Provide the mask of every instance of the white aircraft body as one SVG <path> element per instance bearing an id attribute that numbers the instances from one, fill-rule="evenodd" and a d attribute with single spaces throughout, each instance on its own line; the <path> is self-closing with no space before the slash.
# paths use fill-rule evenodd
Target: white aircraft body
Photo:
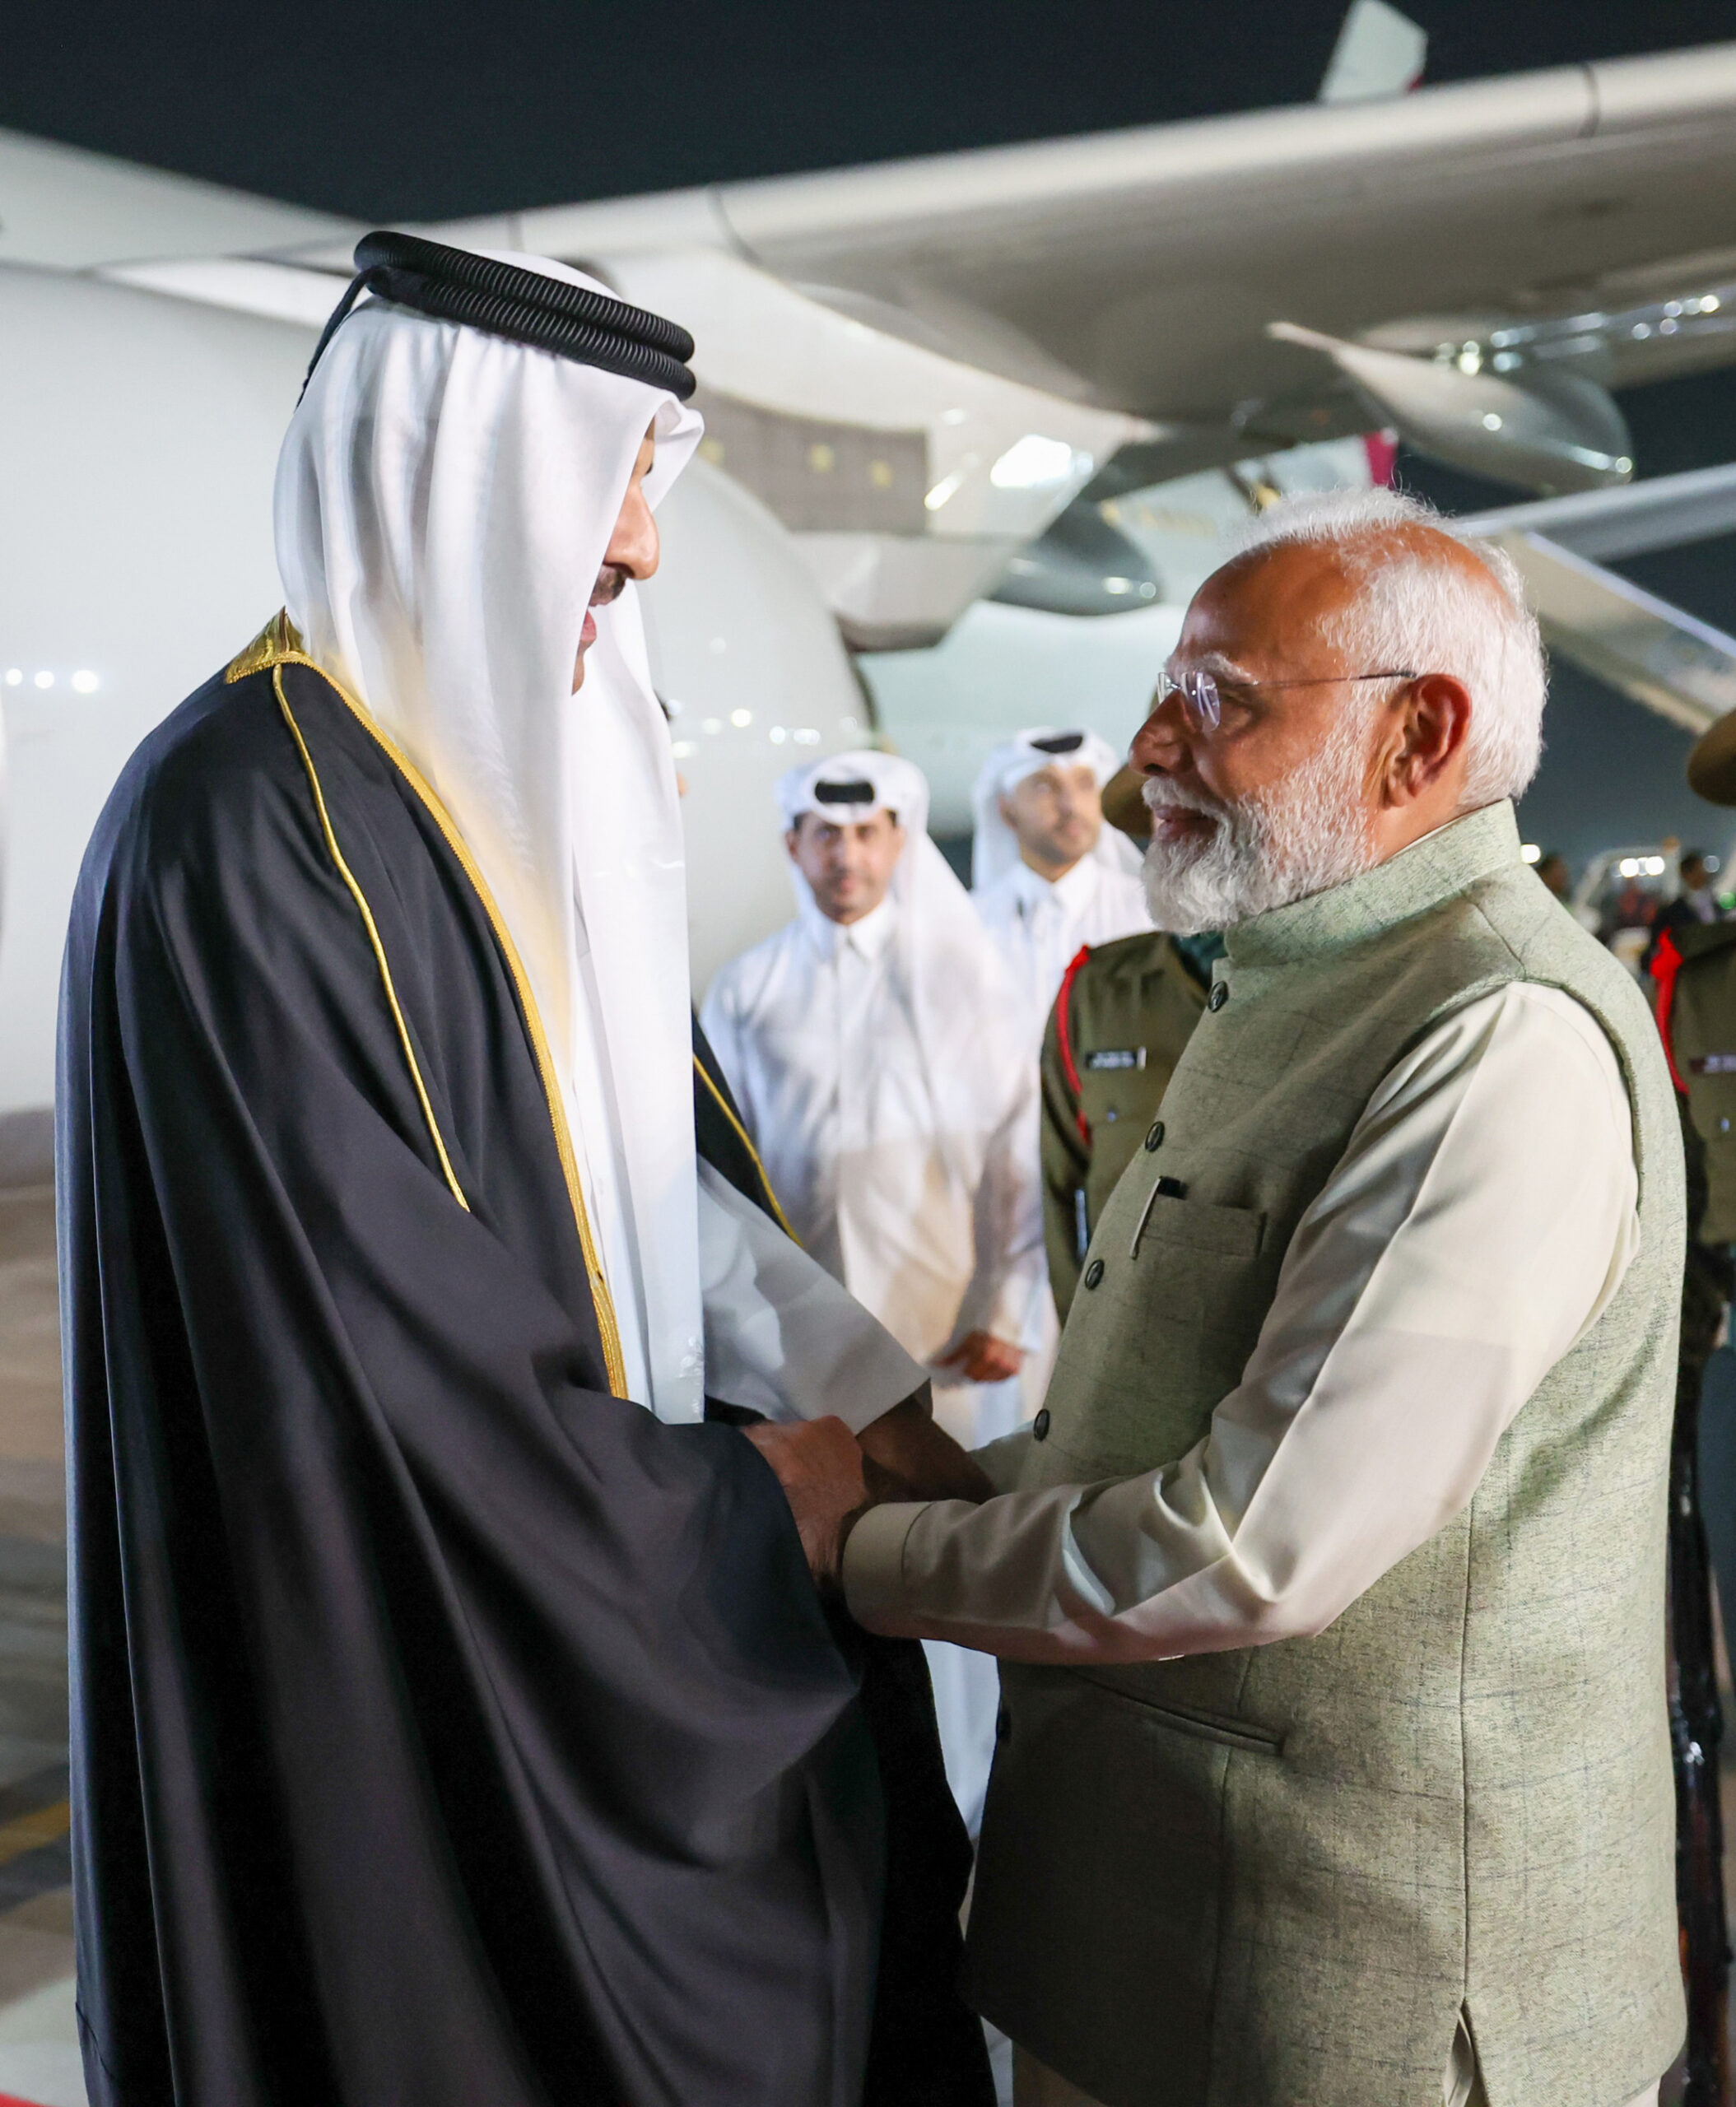
<path id="1" fill-rule="evenodd" d="M 1362 433 L 1389 426 L 1440 457 L 1554 495 L 1548 520 L 1498 519 L 1552 610 L 1551 636 L 1641 700 L 1699 723 L 1736 698 L 1736 646 L 1611 578 L 1597 558 L 1731 523 L 1729 490 L 1682 493 L 1664 522 L 1622 508 L 1644 498 L 1610 386 L 1736 359 L 1736 44 L 1396 95 L 1421 65 L 1420 36 L 1381 0 L 1357 0 L 1318 105 L 464 222 L 425 230 L 471 246 L 529 249 L 575 262 L 693 329 L 708 440 L 664 511 L 665 568 L 646 593 L 655 671 L 687 784 L 696 983 L 789 911 L 770 784 L 791 762 L 887 731 L 936 777 L 938 831 L 963 826 L 963 793 L 985 746 L 1017 723 L 1061 716 L 1128 736 L 1190 588 L 1271 489 L 1368 477 Z M 40 142 L 0 134 L 0 704 L 10 757 L 0 952 L 0 1176 L 10 1132 L 38 1137 L 51 1095 L 58 957 L 73 876 L 100 801 L 137 739 L 242 644 L 277 603 L 269 528 L 272 463 L 316 331 L 343 289 L 356 226 Z M 1574 543 L 1592 507 L 1603 538 Z"/>

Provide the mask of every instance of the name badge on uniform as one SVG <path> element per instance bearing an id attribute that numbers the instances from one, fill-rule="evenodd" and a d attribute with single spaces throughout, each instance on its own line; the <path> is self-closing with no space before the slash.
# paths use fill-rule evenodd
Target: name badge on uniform
<path id="1" fill-rule="evenodd" d="M 1129 1049 L 1101 1049 L 1087 1053 L 1084 1064 L 1088 1071 L 1143 1070 L 1146 1065 L 1146 1048 L 1142 1047 Z"/>
<path id="2" fill-rule="evenodd" d="M 1698 1076 L 1736 1074 L 1736 1053 L 1715 1053 L 1691 1059 L 1688 1064 L 1691 1073 Z"/>

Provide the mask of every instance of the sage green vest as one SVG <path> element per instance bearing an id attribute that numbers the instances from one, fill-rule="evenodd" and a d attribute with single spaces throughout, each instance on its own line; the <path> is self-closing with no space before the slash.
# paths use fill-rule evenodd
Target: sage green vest
<path id="1" fill-rule="evenodd" d="M 1641 1244 L 1613 1302 L 1520 1409 L 1465 1511 L 1390 1571 L 1319 1636 L 1131 1667 L 1003 1668 L 1004 1716 L 985 1816 L 970 1931 L 968 1984 L 983 2013 L 1105 2107 L 1438 2107 L 1458 2011 L 1468 2011 L 1492 2107 L 1620 2107 L 1667 2067 L 1683 2030 L 1673 1877 L 1674 1812 L 1664 1675 L 1665 1500 L 1684 1236 L 1681 1141 L 1657 1031 L 1632 980 L 1556 903 L 1523 865 L 1510 805 L 1473 813 L 1345 885 L 1243 925 L 1161 1104 L 1161 1145 L 1138 1156 L 1110 1198 L 1091 1247 L 1103 1276 L 1074 1300 L 1048 1398 L 1050 1433 L 1025 1458 L 1026 1486 L 1138 1474 L 1185 1454 L 1240 1377 L 1270 1304 L 1286 1247 L 1383 1075 L 1447 1012 L 1515 979 L 1559 987 L 1597 1017 L 1620 1059 L 1634 1112 Z"/>

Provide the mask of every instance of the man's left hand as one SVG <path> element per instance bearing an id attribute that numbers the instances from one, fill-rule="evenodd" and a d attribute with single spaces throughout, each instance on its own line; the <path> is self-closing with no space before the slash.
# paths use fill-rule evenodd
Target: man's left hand
<path id="1" fill-rule="evenodd" d="M 967 1381 L 982 1384 L 995 1383 L 1015 1376 L 1022 1366 L 1023 1353 L 1020 1348 L 983 1330 L 974 1330 L 966 1334 L 956 1347 L 936 1360 L 935 1366 L 956 1370 Z"/>

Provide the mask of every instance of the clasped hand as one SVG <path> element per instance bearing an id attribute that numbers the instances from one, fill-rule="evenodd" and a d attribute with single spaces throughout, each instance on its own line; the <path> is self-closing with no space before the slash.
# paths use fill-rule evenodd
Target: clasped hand
<path id="1" fill-rule="evenodd" d="M 859 1440 L 835 1416 L 792 1424 L 763 1423 L 743 1429 L 777 1475 L 789 1504 L 811 1570 L 821 1583 L 836 1583 L 849 1530 L 865 1509 L 885 1500 L 956 1499 L 981 1501 L 993 1491 L 980 1467 L 930 1417 L 925 1388 L 863 1429 Z"/>

